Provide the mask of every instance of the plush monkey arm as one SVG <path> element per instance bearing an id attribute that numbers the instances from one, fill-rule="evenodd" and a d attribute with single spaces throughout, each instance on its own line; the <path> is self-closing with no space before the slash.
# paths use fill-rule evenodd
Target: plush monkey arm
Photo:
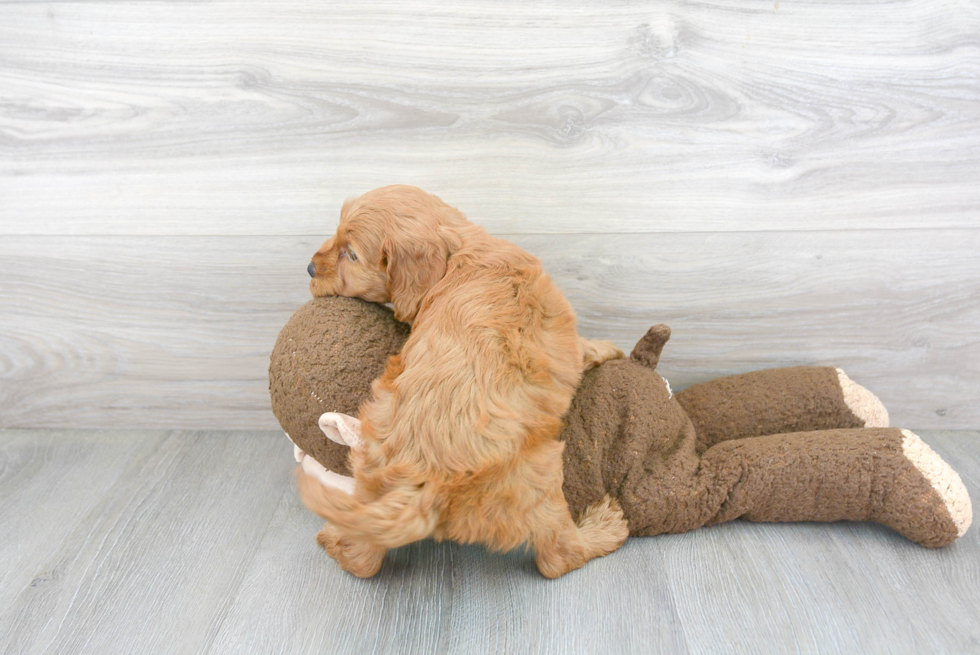
<path id="1" fill-rule="evenodd" d="M 355 482 L 353 477 L 340 474 L 333 470 L 328 469 L 315 457 L 305 452 L 299 445 L 294 442 L 294 459 L 300 464 L 301 470 L 297 475 L 305 475 L 315 479 L 324 486 L 335 488 L 350 494 L 354 493 Z M 346 448 L 356 448 L 361 446 L 360 423 L 358 419 L 343 414 L 330 412 L 322 414 L 318 422 L 318 427 L 329 440 Z"/>

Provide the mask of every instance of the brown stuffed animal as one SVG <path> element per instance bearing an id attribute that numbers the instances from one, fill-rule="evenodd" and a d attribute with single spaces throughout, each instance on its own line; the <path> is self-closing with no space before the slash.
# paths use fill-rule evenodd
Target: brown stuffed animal
<path id="1" fill-rule="evenodd" d="M 739 518 L 755 521 L 874 521 L 891 527 L 914 542 L 933 548 L 946 545 L 965 533 L 972 520 L 972 505 L 959 475 L 912 432 L 887 427 L 887 413 L 876 397 L 833 367 L 800 367 L 766 370 L 700 383 L 676 394 L 654 370 L 671 331 L 660 324 L 650 329 L 627 359 L 609 361 L 586 373 L 564 422 L 564 493 L 574 517 L 607 494 L 619 500 L 633 537 L 675 533 Z M 347 460 L 350 446 L 357 447 L 359 422 L 351 416 L 370 395 L 370 382 L 382 373 L 388 357 L 398 352 L 410 330 L 383 307 L 347 297 L 316 298 L 297 311 L 282 331 L 271 357 L 270 388 L 274 413 L 293 442 L 304 473 L 327 485 L 353 491 Z"/>

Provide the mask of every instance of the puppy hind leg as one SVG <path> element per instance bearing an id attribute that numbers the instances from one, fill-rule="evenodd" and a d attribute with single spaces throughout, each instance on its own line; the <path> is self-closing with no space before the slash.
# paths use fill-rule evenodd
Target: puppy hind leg
<path id="1" fill-rule="evenodd" d="M 590 558 L 603 556 L 615 551 L 623 544 L 629 533 L 628 526 L 621 509 L 615 499 L 607 495 L 602 500 L 586 508 L 578 520 L 577 526 L 587 548 L 586 554 Z"/>
<path id="2" fill-rule="evenodd" d="M 624 358 L 625 354 L 611 341 L 591 340 L 579 337 L 583 350 L 583 371 L 588 370 L 597 366 L 609 360 Z"/>
<path id="3" fill-rule="evenodd" d="M 542 505 L 542 513 L 547 515 L 546 520 L 537 522 L 533 530 L 531 541 L 534 548 L 537 568 L 544 577 L 553 579 L 579 568 L 593 558 L 604 556 L 618 549 L 628 536 L 628 526 L 618 505 L 609 496 L 585 510 L 577 526 L 573 521 L 559 487 L 559 498 L 552 497 Z"/>

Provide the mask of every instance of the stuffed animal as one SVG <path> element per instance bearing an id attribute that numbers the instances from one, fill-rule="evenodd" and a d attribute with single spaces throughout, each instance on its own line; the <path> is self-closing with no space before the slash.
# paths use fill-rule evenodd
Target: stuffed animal
<path id="1" fill-rule="evenodd" d="M 887 427 L 888 415 L 878 398 L 833 367 L 800 367 L 765 370 L 699 383 L 675 394 L 655 369 L 670 332 L 666 325 L 656 325 L 637 344 L 629 358 L 609 361 L 586 372 L 564 421 L 564 493 L 574 518 L 608 493 L 620 503 L 632 536 L 678 533 L 739 518 L 755 521 L 873 521 L 889 526 L 912 541 L 930 548 L 945 546 L 966 532 L 972 520 L 971 502 L 959 475 L 911 431 Z M 347 461 L 349 449 L 359 444 L 358 406 L 370 397 L 370 382 L 382 373 L 388 357 L 398 352 L 409 331 L 385 307 L 350 298 L 314 298 L 295 314 L 282 331 L 271 356 L 270 388 L 274 413 L 292 442 L 303 472 L 324 484 L 354 492 Z"/>

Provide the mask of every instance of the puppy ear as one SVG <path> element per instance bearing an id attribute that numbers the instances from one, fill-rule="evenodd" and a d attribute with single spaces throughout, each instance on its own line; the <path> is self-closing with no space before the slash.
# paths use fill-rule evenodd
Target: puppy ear
<path id="1" fill-rule="evenodd" d="M 385 239 L 382 248 L 382 262 L 386 265 L 387 281 L 387 289 L 397 320 L 411 324 L 419 311 L 425 294 L 446 274 L 450 253 L 448 244 L 439 236 L 429 239 Z"/>

